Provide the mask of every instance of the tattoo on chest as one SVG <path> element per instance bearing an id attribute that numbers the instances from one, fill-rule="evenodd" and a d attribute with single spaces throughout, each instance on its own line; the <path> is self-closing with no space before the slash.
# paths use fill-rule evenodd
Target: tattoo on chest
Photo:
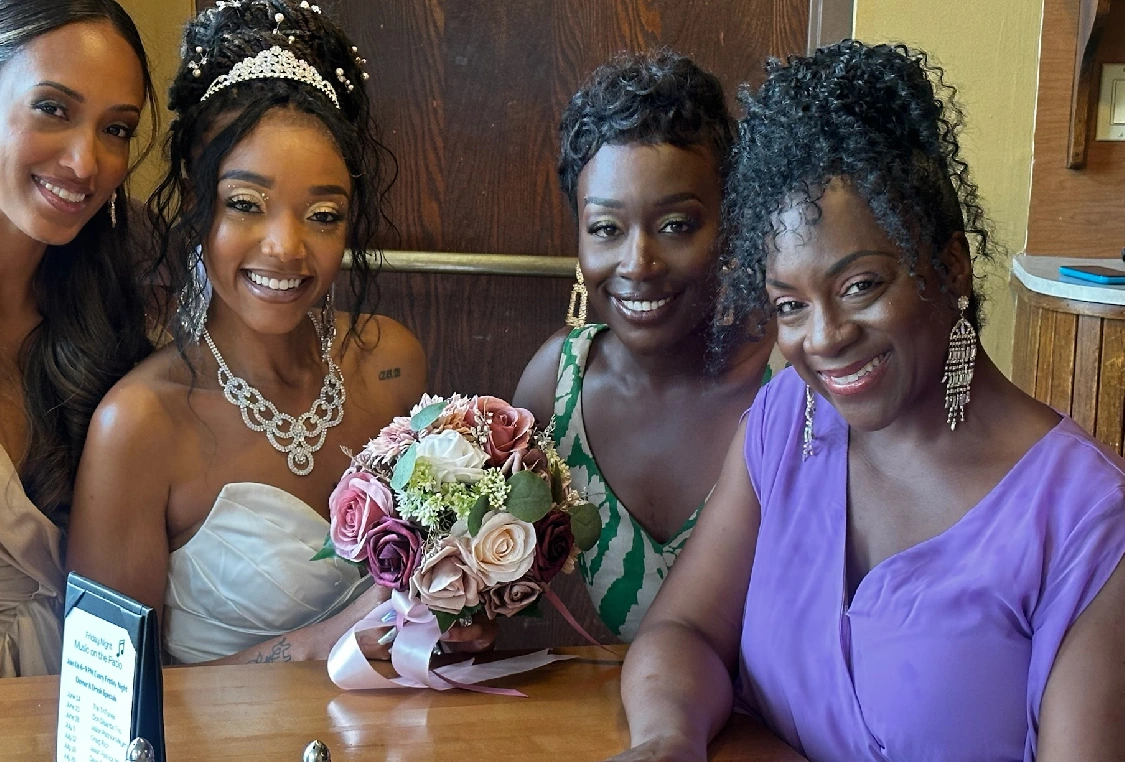
<path id="1" fill-rule="evenodd" d="M 282 637 L 273 647 L 268 653 L 259 652 L 255 658 L 251 659 L 248 663 L 263 663 L 286 662 L 292 661 L 292 657 L 290 653 L 290 645 L 285 637 Z"/>
<path id="2" fill-rule="evenodd" d="M 401 376 L 401 369 L 397 367 L 396 368 L 384 369 L 379 372 L 378 377 L 380 381 L 391 380 Z"/>

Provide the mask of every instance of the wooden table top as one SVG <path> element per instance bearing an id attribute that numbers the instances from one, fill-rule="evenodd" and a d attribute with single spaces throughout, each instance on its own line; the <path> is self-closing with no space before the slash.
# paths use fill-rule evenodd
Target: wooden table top
<path id="1" fill-rule="evenodd" d="M 335 762 L 354 760 L 601 760 L 625 749 L 628 736 L 619 694 L 620 662 L 597 648 L 581 647 L 560 650 L 580 657 L 490 684 L 521 689 L 529 698 L 515 698 L 459 691 L 407 690 L 344 693 L 330 682 L 323 662 L 175 668 L 164 670 L 166 747 L 170 762 L 232 758 L 245 762 L 300 762 L 304 746 L 317 737 L 328 745 Z M 0 760 L 45 760 L 54 759 L 58 677 L 0 679 Z M 711 759 L 751 762 L 797 762 L 803 758 L 751 719 L 736 715 L 711 747 Z"/>

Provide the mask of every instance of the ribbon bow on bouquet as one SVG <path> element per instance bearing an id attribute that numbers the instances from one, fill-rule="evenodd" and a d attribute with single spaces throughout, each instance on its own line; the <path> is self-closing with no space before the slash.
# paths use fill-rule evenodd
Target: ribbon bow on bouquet
<path id="1" fill-rule="evenodd" d="M 428 608 L 404 592 L 394 591 L 392 596 L 355 625 L 333 646 L 328 659 L 328 673 L 337 686 L 346 690 L 420 688 L 447 690 L 453 687 L 491 694 L 525 697 L 519 690 L 479 686 L 475 683 L 529 671 L 553 662 L 573 658 L 566 655 L 550 654 L 547 650 L 479 665 L 472 660 L 431 670 L 430 659 L 442 633 L 436 617 Z M 357 635 L 371 629 L 387 627 L 391 615 L 398 632 L 391 649 L 391 662 L 399 677 L 392 678 L 384 677 L 371 666 L 359 647 Z"/>

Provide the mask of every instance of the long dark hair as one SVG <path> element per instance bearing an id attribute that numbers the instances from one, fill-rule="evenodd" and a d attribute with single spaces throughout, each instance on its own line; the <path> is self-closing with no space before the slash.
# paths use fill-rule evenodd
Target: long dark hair
<path id="1" fill-rule="evenodd" d="M 111 386 L 152 350 L 145 331 L 144 307 L 126 248 L 129 218 L 124 187 L 117 191 L 117 226 L 112 228 L 108 214 L 97 212 L 70 243 L 48 247 L 33 278 L 32 287 L 41 320 L 24 341 L 18 359 L 23 379 L 23 397 L 29 428 L 27 453 L 18 470 L 28 497 L 56 524 L 66 525 L 78 463 L 94 409 Z M 147 103 L 153 103 L 155 96 L 146 54 L 137 28 L 122 7 L 114 0 L 0 0 L 0 68 L 7 64 L 29 41 L 62 27 L 81 22 L 109 22 L 134 50 L 141 64 Z"/>
<path id="2" fill-rule="evenodd" d="M 187 24 L 183 35 L 183 57 L 169 92 L 169 108 L 175 113 L 164 145 L 169 170 L 149 201 L 148 211 L 158 238 L 158 269 L 169 295 L 185 294 L 185 302 L 203 295 L 190 293 L 206 286 L 190 278 L 189 253 L 202 244 L 212 227 L 220 166 L 226 156 L 272 108 L 292 108 L 316 116 L 332 134 L 352 178 L 352 195 L 347 219 L 346 247 L 353 252 L 349 280 L 351 321 L 347 339 L 356 338 L 360 311 L 373 303 L 371 269 L 379 263 L 364 254 L 374 249 L 375 237 L 388 222 L 383 212 L 395 161 L 378 137 L 360 56 L 342 29 L 314 5 L 280 0 L 255 0 L 207 9 Z M 227 75 L 237 63 L 278 45 L 312 66 L 334 88 L 339 108 L 321 91 L 303 82 L 280 78 L 251 79 L 220 89 L 204 100 L 205 93 L 218 76 Z M 190 342 L 181 320 L 172 320 L 171 331 L 182 356 Z M 204 143 L 204 139 L 221 118 L 230 120 Z"/>

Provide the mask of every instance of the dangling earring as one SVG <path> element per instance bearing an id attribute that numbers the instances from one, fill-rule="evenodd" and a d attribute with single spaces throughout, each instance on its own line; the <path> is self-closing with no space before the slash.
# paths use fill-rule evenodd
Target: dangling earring
<path id="1" fill-rule="evenodd" d="M 320 341 L 322 358 L 327 362 L 337 334 L 334 303 L 335 299 L 335 283 L 326 295 L 324 303 L 321 309 L 319 319 L 313 319 L 317 326 L 317 331 Z"/>
<path id="2" fill-rule="evenodd" d="M 197 247 L 194 252 L 194 256 L 189 255 L 187 264 L 188 278 L 179 296 L 178 318 L 183 334 L 193 343 L 198 343 L 203 333 L 211 295 L 211 288 L 203 260 L 201 247 Z"/>
<path id="3" fill-rule="evenodd" d="M 584 283 L 584 279 L 580 264 L 576 266 L 576 282 L 572 288 L 567 315 L 565 323 L 572 328 L 578 328 L 586 324 L 587 316 L 587 306 L 588 292 Z"/>
<path id="4" fill-rule="evenodd" d="M 816 400 L 811 387 L 806 386 L 806 402 L 804 415 L 805 419 L 803 434 L 802 461 L 806 461 L 813 453 L 813 449 L 812 444 L 814 436 L 813 431 L 813 420 L 816 408 Z"/>
<path id="5" fill-rule="evenodd" d="M 965 317 L 970 301 L 966 295 L 958 298 L 958 308 L 961 316 L 950 333 L 948 350 L 942 381 L 945 386 L 945 408 L 948 412 L 947 421 L 951 429 L 955 431 L 957 424 L 964 421 L 965 407 L 970 400 L 970 387 L 973 376 L 977 349 L 977 332 Z"/>
<path id="6" fill-rule="evenodd" d="M 117 224 L 116 208 L 117 190 L 115 189 L 111 197 L 108 210 L 111 223 L 111 227 L 116 228 Z"/>

